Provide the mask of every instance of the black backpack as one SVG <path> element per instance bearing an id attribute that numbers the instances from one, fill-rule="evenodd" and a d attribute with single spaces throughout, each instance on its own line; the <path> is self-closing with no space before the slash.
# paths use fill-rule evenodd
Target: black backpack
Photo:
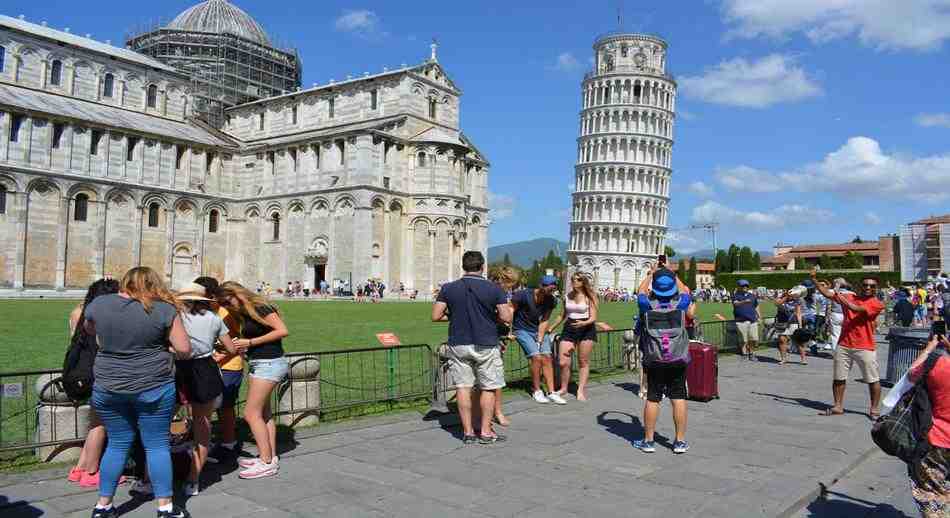
<path id="1" fill-rule="evenodd" d="M 65 357 L 61 381 L 63 389 L 73 401 L 82 401 L 91 398 L 94 380 L 93 367 L 98 348 L 96 344 L 95 336 L 89 336 L 82 329 L 78 329 Z"/>
<path id="2" fill-rule="evenodd" d="M 872 426 L 871 433 L 873 442 L 887 454 L 899 458 L 909 464 L 914 463 L 928 453 L 930 447 L 928 435 L 932 425 L 932 408 L 926 381 L 928 375 L 944 352 L 936 351 L 929 355 L 923 367 L 921 376 L 913 388 L 903 394 L 899 401 L 889 413 L 881 416 Z"/>

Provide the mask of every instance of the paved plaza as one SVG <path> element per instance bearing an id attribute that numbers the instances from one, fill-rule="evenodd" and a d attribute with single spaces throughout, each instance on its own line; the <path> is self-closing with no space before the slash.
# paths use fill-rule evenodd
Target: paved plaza
<path id="1" fill-rule="evenodd" d="M 866 386 L 850 382 L 844 417 L 818 417 L 830 397 L 831 359 L 811 358 L 809 366 L 777 364 L 771 353 L 757 364 L 726 356 L 720 361 L 720 399 L 707 403 L 690 402 L 689 429 L 690 453 L 678 457 L 671 452 L 672 424 L 668 404 L 663 405 L 656 454 L 642 454 L 630 442 L 641 436 L 641 402 L 633 376 L 612 379 L 591 388 L 592 400 L 583 404 L 571 398 L 567 406 L 539 405 L 520 398 L 507 403 L 513 422 L 507 443 L 490 446 L 462 446 L 452 419 L 428 420 L 405 414 L 300 431 L 281 457 L 281 472 L 276 478 L 242 482 L 233 469 L 209 468 L 203 493 L 184 502 L 195 517 L 269 516 L 390 517 L 543 517 L 594 516 L 599 517 L 876 516 L 913 516 L 901 463 L 878 454 L 869 437 Z M 0 514 L 6 518 L 42 516 L 87 516 L 96 494 L 66 483 L 63 469 L 0 478 Z M 127 516 L 154 516 L 154 504 L 131 501 L 123 487 L 116 501 Z M 829 487 L 828 500 L 820 500 L 820 483 Z"/>

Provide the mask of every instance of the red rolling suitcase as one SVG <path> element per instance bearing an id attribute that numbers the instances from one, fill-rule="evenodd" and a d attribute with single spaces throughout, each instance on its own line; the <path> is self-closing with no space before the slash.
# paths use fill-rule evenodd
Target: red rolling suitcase
<path id="1" fill-rule="evenodd" d="M 687 380 L 688 398 L 704 402 L 719 398 L 718 385 L 718 363 L 717 348 L 708 344 L 694 341 L 690 343 L 689 349 L 690 355 L 690 362 L 687 367 Z"/>

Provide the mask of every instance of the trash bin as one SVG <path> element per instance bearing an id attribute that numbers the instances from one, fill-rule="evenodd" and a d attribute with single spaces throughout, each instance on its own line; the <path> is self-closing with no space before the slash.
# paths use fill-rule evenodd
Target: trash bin
<path id="1" fill-rule="evenodd" d="M 897 382 L 907 371 L 914 360 L 926 346 L 930 336 L 930 328 L 920 327 L 892 327 L 887 334 L 887 338 L 889 345 L 887 367 L 885 379 L 892 384 Z"/>

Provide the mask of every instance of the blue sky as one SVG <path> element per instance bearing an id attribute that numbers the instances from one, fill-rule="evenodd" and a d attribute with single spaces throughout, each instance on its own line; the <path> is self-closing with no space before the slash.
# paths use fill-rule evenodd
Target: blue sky
<path id="1" fill-rule="evenodd" d="M 721 244 L 736 241 L 764 250 L 779 241 L 793 243 L 846 241 L 857 234 L 867 238 L 896 231 L 903 222 L 950 211 L 950 108 L 947 95 L 950 82 L 950 0 L 671 0 L 664 2 L 624 2 L 624 29 L 662 35 L 671 45 L 668 63 L 680 86 L 673 158 L 674 176 L 670 223 L 674 230 L 697 222 L 719 221 Z M 582 76 L 590 67 L 593 40 L 599 33 L 617 29 L 617 1 L 565 2 L 530 1 L 514 2 L 385 2 L 236 0 L 236 4 L 256 18 L 275 40 L 297 47 L 304 61 L 304 86 L 424 60 L 432 37 L 439 39 L 439 60 L 463 91 L 462 128 L 492 161 L 490 184 L 495 215 L 490 238 L 492 245 L 538 237 L 567 238 Z M 119 43 L 131 27 L 166 20 L 193 4 L 193 0 L 169 0 L 139 4 L 109 0 L 89 2 L 6 0 L 2 12 Z M 673 230 L 672 244 L 681 250 L 710 247 L 709 237 L 700 232 Z"/>

